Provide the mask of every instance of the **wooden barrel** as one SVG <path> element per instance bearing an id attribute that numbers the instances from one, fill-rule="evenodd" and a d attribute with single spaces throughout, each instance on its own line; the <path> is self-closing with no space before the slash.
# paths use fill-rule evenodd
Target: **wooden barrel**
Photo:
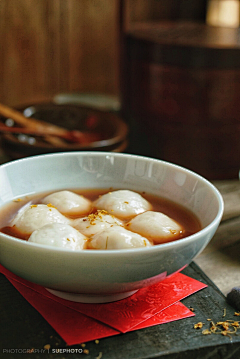
<path id="1" fill-rule="evenodd" d="M 200 174 L 209 179 L 224 179 L 237 178 L 240 166 L 240 38 L 240 29 L 211 27 L 204 24 L 173 22 L 138 24 L 124 35 L 123 40 L 124 51 L 121 71 L 122 83 L 121 93 L 123 113 L 130 123 L 132 150 L 136 153 L 147 155 L 169 161 L 186 167 Z"/>

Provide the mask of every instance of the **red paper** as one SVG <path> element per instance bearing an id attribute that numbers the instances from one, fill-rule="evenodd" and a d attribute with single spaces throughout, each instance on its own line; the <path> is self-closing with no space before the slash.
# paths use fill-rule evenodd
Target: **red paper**
<path id="1" fill-rule="evenodd" d="M 179 273 L 170 276 L 163 281 L 159 283 L 149 287 L 141 289 L 132 296 L 117 302 L 102 304 L 89 304 L 72 302 L 55 296 L 39 285 L 32 283 L 21 278 L 12 273 L 0 265 L 0 272 L 7 276 L 8 278 L 17 289 L 44 317 L 69 345 L 118 334 L 122 332 L 144 328 L 153 325 L 160 324 L 194 315 L 191 311 L 180 303 L 178 301 L 208 286 L 196 280 Z"/>
<path id="2" fill-rule="evenodd" d="M 132 328 L 175 303 L 203 288 L 207 285 L 180 273 L 175 274 L 170 276 L 163 281 L 159 283 L 146 288 L 141 289 L 131 297 L 115 302 L 103 304 L 90 304 L 73 302 L 57 297 L 49 292 L 44 288 L 40 286 L 24 280 L 10 272 L 1 266 L 0 270 L 6 275 L 24 284 L 30 288 L 56 301 L 80 312 L 88 316 L 98 320 L 124 333 L 128 331 Z"/>
<path id="3" fill-rule="evenodd" d="M 46 320 L 58 333 L 68 345 L 72 345 L 90 341 L 93 340 L 120 334 L 120 332 L 102 323 L 84 315 L 77 311 L 63 305 L 41 294 L 10 278 L 8 278 L 9 280 L 14 286 L 24 297 Z M 143 322 L 132 330 L 142 329 L 151 326 L 185 318 L 195 315 L 181 303 L 177 302 L 160 313 Z"/>
<path id="4" fill-rule="evenodd" d="M 191 294 L 206 286 L 201 283 L 180 273 L 170 277 L 159 283 L 146 288 L 141 289 L 132 296 L 120 301 L 110 303 L 93 305 L 94 304 L 77 303 L 81 305 L 72 304 L 70 308 L 78 308 L 79 311 L 108 325 L 124 333 L 130 330 L 142 322 L 148 319 L 175 303 L 181 300 Z"/>

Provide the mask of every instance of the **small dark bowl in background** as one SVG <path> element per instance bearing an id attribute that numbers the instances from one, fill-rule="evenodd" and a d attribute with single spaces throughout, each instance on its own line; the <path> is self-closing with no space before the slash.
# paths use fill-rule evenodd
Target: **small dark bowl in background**
<path id="1" fill-rule="evenodd" d="M 5 154 L 11 159 L 17 159 L 34 155 L 57 152 L 76 151 L 106 151 L 123 152 L 126 148 L 128 144 L 127 138 L 128 134 L 128 127 L 124 121 L 115 113 L 94 109 L 73 104 L 64 104 L 42 103 L 40 104 L 34 104 L 22 107 L 18 109 L 27 117 L 31 117 L 63 127 L 69 130 L 77 130 L 98 135 L 98 139 L 86 144 L 82 143 L 67 143 L 63 146 L 55 146 L 45 141 L 44 138 L 30 135 L 7 133 L 9 134 L 2 134 L 2 148 Z M 6 119 L 0 116 L 0 121 L 6 124 Z M 15 126 L 19 127 L 16 123 Z"/>

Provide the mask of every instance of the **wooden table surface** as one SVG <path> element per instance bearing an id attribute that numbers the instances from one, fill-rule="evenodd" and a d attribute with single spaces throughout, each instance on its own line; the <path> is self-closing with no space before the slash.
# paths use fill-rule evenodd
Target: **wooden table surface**
<path id="1" fill-rule="evenodd" d="M 225 295 L 235 286 L 240 286 L 240 181 L 236 180 L 227 180 L 225 181 L 213 181 L 213 183 L 219 190 L 223 197 L 225 209 L 221 223 L 214 237 L 205 249 L 195 260 L 195 261 L 205 273 Z"/>

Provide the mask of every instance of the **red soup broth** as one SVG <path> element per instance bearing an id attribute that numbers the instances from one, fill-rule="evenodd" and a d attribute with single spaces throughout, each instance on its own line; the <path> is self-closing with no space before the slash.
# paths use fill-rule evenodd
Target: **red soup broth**
<path id="1" fill-rule="evenodd" d="M 200 222 L 194 213 L 182 206 L 164 198 L 142 192 L 134 192 L 138 193 L 149 202 L 151 203 L 153 212 L 154 211 L 163 213 L 179 223 L 184 229 L 184 235 L 180 238 L 184 238 L 201 230 L 201 226 Z M 46 196 L 57 191 L 51 191 L 27 196 L 16 199 L 1 208 L 0 223 L 0 232 L 4 233 L 23 240 L 28 240 L 29 235 L 24 235 L 14 228 L 10 226 L 12 220 L 23 206 L 27 205 L 40 204 L 42 199 Z M 79 189 L 69 190 L 71 191 L 84 196 L 93 202 L 100 196 L 111 191 L 117 190 L 118 189 L 109 189 Z M 97 209 L 93 207 L 90 213 L 94 213 Z M 130 218 L 123 220 L 124 223 L 129 222 Z M 81 217 L 84 217 L 88 214 L 85 214 Z M 69 218 L 77 218 L 72 216 Z"/>

